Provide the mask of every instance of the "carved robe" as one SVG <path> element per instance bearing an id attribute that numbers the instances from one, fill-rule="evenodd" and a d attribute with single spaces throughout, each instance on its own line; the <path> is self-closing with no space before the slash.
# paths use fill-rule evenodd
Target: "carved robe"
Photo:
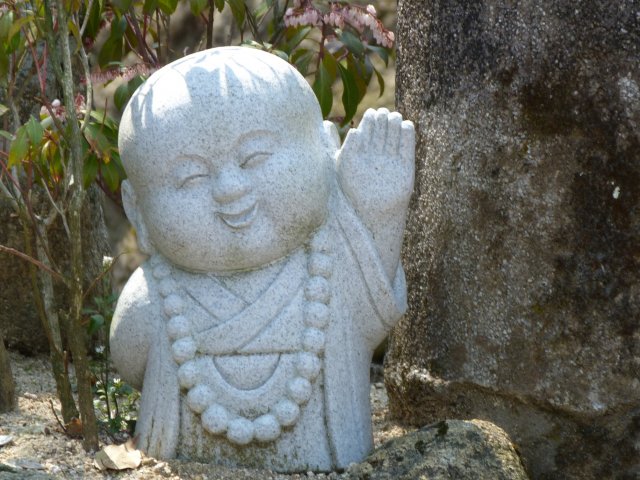
<path id="1" fill-rule="evenodd" d="M 370 233 L 342 194 L 334 192 L 326 222 L 312 238 L 331 259 L 329 306 L 330 318 L 325 330 L 320 374 L 311 382 L 311 397 L 301 406 L 298 420 L 273 441 L 235 445 L 222 435 L 213 435 L 204 429 L 199 415 L 190 408 L 178 380 L 178 365 L 172 357 L 172 344 L 167 334 L 158 279 L 153 274 L 153 259 L 136 272 L 121 295 L 112 336 L 119 345 L 124 337 L 139 338 L 149 346 L 141 345 L 140 361 L 145 372 L 137 431 L 142 449 L 151 455 L 163 458 L 178 456 L 234 466 L 238 465 L 284 471 L 328 471 L 361 461 L 372 449 L 372 439 L 369 394 L 369 367 L 373 351 L 406 309 L 406 287 L 401 265 L 393 280 L 387 277 Z M 174 270 L 173 276 L 187 304 L 185 314 L 193 325 L 200 371 L 204 372 L 204 382 L 215 392 L 219 402 L 236 413 L 249 416 L 265 411 L 283 395 L 288 381 L 296 376 L 295 357 L 302 349 L 300 339 L 304 329 L 305 283 L 309 276 L 307 263 L 312 248 L 307 244 L 279 263 L 265 268 L 260 288 L 244 287 L 234 279 Z M 130 382 L 140 383 L 140 371 L 131 373 Z M 119 351 L 112 354 L 117 367 Z M 136 325 L 136 321 L 146 323 L 147 327 Z"/>

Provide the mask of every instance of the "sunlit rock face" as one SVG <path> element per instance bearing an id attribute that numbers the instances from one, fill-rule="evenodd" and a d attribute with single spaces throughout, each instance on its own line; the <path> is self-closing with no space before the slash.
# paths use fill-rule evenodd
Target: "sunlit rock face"
<path id="1" fill-rule="evenodd" d="M 640 428 L 640 256 L 640 80 L 637 6 L 630 2 L 499 2 L 426 2 L 403 0 L 399 7 L 397 104 L 401 113 L 417 123 L 416 196 L 410 208 L 405 256 L 410 308 L 392 338 L 386 378 L 393 414 L 419 424 L 452 417 L 489 419 L 506 430 L 519 448 L 534 478 L 634 478 L 640 470 L 639 432 Z"/>

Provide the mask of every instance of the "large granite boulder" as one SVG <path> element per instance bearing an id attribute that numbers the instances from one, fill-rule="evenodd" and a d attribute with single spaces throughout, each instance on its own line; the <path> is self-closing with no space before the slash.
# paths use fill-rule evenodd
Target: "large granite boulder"
<path id="1" fill-rule="evenodd" d="M 444 417 L 487 418 L 505 429 L 521 449 L 527 469 L 534 478 L 636 478 L 640 473 L 640 70 L 639 6 L 637 2 L 498 1 L 488 2 L 402 0 L 399 7 L 397 105 L 404 116 L 415 121 L 418 133 L 416 187 L 408 223 L 405 259 L 409 289 L 410 311 L 392 335 L 386 373 L 392 414 L 419 425 Z"/>
<path id="2" fill-rule="evenodd" d="M 363 462 L 352 466 L 348 470 L 349 477 L 356 479 L 377 480 L 393 479 L 398 480 L 411 480 L 425 478 L 431 480 L 524 480 L 528 479 L 518 455 L 507 434 L 492 423 L 479 420 L 449 420 L 439 422 L 385 443 Z"/>

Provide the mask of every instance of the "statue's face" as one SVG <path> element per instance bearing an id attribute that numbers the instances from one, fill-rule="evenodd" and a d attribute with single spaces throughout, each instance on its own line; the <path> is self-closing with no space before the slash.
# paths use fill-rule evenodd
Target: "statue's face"
<path id="1" fill-rule="evenodd" d="M 175 133 L 170 142 L 158 140 L 156 145 L 149 145 L 148 154 L 156 157 L 149 161 L 143 178 L 132 178 L 140 213 L 152 245 L 171 262 L 187 270 L 225 273 L 258 268 L 283 257 L 304 243 L 326 218 L 329 189 L 329 161 L 318 131 L 304 122 L 304 116 L 299 115 L 288 121 L 278 114 L 246 104 L 242 108 L 215 114 L 217 126 L 204 125 L 199 115 L 177 116 Z"/>

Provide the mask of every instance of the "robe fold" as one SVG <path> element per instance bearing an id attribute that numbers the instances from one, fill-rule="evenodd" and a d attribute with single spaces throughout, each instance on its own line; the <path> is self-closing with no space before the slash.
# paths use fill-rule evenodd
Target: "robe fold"
<path id="1" fill-rule="evenodd" d="M 177 365 L 173 359 L 157 281 L 152 275 L 153 260 L 144 265 L 134 274 L 133 287 L 125 286 L 116 314 L 116 324 L 112 332 L 112 345 L 129 336 L 143 338 L 149 344 L 137 354 L 145 364 L 121 375 L 133 384 L 140 383 L 141 371 L 145 370 L 137 431 L 140 448 L 150 455 L 165 458 L 179 456 L 229 465 L 272 469 L 278 471 L 325 471 L 342 468 L 364 459 L 373 447 L 371 424 L 369 369 L 372 353 L 406 309 L 406 289 L 404 273 L 400 264 L 392 280 L 386 274 L 371 234 L 342 193 L 336 188 L 330 201 L 329 216 L 315 236 L 323 236 L 333 267 L 330 278 L 330 321 L 326 328 L 321 374 L 314 380 L 311 400 L 302 406 L 299 420 L 276 440 L 267 444 L 252 443 L 243 447 L 232 445 L 222 436 L 212 435 L 203 430 L 199 417 L 186 406 L 185 392 L 180 392 L 177 379 Z M 190 301 L 189 317 L 198 333 L 193 334 L 212 388 L 227 388 L 230 408 L 273 401 L 270 396 L 284 387 L 285 380 L 295 374 L 294 356 L 300 351 L 300 337 L 303 329 L 304 283 L 308 276 L 306 263 L 308 251 L 302 247 L 283 262 L 273 281 L 257 299 L 250 301 L 240 298 L 211 276 L 203 275 L 190 282 L 185 294 Z M 257 372 L 248 371 L 238 385 L 224 384 L 236 368 L 251 369 L 252 364 Z M 120 357 L 129 354 L 116 348 L 113 353 L 117 367 Z"/>

